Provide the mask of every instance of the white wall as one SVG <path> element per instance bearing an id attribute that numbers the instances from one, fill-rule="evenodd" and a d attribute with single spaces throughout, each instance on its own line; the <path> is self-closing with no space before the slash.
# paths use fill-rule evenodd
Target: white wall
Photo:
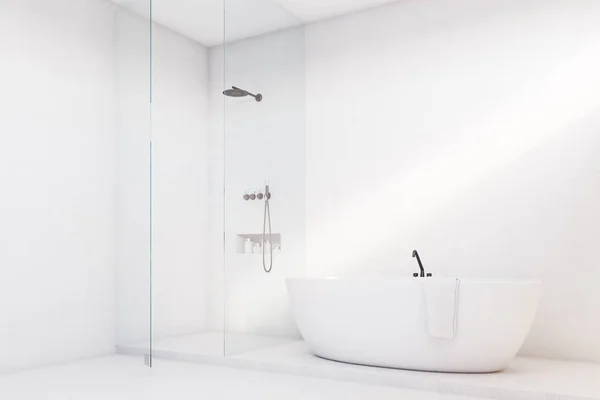
<path id="1" fill-rule="evenodd" d="M 119 79 L 119 183 L 117 279 L 118 287 L 118 345 L 149 340 L 150 224 L 150 170 L 149 143 L 151 137 L 153 144 L 152 173 L 152 240 L 153 324 L 155 338 L 203 331 L 206 326 L 206 279 L 208 259 L 208 54 L 204 47 L 156 24 L 152 25 L 153 99 L 150 129 L 149 85 L 149 21 L 122 10 L 117 23 L 119 56 L 117 60 Z"/>
<path id="2" fill-rule="evenodd" d="M 314 276 L 410 276 L 416 267 L 410 251 L 419 249 L 428 268 L 437 275 L 542 278 L 545 288 L 539 312 L 523 354 L 600 361 L 600 326 L 594 318 L 600 302 L 595 286 L 600 277 L 595 239 L 600 232 L 599 188 L 600 163 L 594 155 L 600 148 L 599 48 L 600 44 L 599 4 L 591 1 L 500 1 L 483 3 L 473 0 L 446 2 L 431 0 L 404 2 L 309 25 L 306 34 L 306 162 L 307 272 Z M 293 64 L 260 62 L 259 49 L 269 47 L 279 33 L 234 43 L 227 47 L 225 76 L 212 77 L 211 117 L 217 117 L 211 132 L 212 184 L 218 195 L 224 161 L 227 192 L 225 231 L 231 236 L 261 211 L 247 209 L 236 199 L 244 189 L 251 189 L 253 163 L 244 157 L 250 147 L 260 158 L 263 153 L 260 131 L 247 126 L 264 117 L 251 102 L 225 102 L 225 127 L 221 123 L 223 104 L 217 90 L 223 82 L 268 93 L 273 78 L 279 91 L 288 89 L 277 78 L 293 73 Z M 219 276 L 220 254 L 213 257 L 211 282 L 225 281 L 225 294 L 218 290 L 210 308 L 219 321 L 221 301 L 225 298 L 225 325 L 239 331 L 277 332 L 273 325 L 287 317 L 269 311 L 270 304 L 287 302 L 284 292 L 255 282 L 259 278 L 277 285 L 277 277 L 262 277 L 255 263 L 237 261 L 225 252 L 226 277 Z M 211 51 L 212 73 L 219 74 L 224 53 L 219 49 Z M 301 112 L 304 104 L 283 102 L 280 110 Z M 218 243 L 222 229 L 216 217 L 212 233 Z M 290 47 L 281 54 L 301 54 L 300 49 Z M 271 155 L 281 151 L 282 146 L 269 147 Z M 297 137 L 284 131 L 279 133 L 293 141 Z M 218 153 L 225 147 L 225 161 Z M 298 177 L 281 176 L 291 182 Z"/>
<path id="3" fill-rule="evenodd" d="M 598 147 L 598 40 L 598 5 L 590 1 L 445 1 L 409 1 L 312 25 L 307 28 L 306 200 L 309 275 L 408 275 L 416 268 L 409 252 L 418 247 L 428 267 L 438 275 L 540 277 L 545 283 L 544 299 L 524 353 L 552 357 L 600 360 L 599 327 L 592 317 L 600 302 L 593 281 L 599 279 L 593 242 L 598 235 L 600 216 L 595 204 L 599 166 L 593 156 Z M 190 331 L 202 327 L 203 314 L 193 315 L 194 306 L 205 303 L 209 328 L 268 334 L 294 334 L 282 284 L 284 277 L 302 272 L 297 263 L 276 263 L 275 275 L 263 275 L 259 261 L 232 254 L 235 233 L 252 233 L 260 228 L 262 209 L 238 199 L 244 191 L 257 189 L 267 177 L 283 196 L 274 195 L 274 228 L 284 235 L 302 225 L 301 219 L 284 221 L 303 212 L 285 210 L 286 204 L 298 206 L 293 184 L 302 181 L 302 174 L 279 169 L 301 153 L 302 145 L 288 146 L 296 136 L 283 127 L 280 116 L 304 106 L 295 100 L 295 79 L 302 48 L 282 45 L 286 31 L 229 44 L 224 77 L 222 48 L 211 51 L 211 139 L 210 212 L 212 257 L 209 270 L 200 273 L 193 268 L 202 258 L 189 250 L 203 238 L 196 225 L 183 223 L 184 209 L 193 210 L 194 202 L 180 204 L 174 221 L 165 213 L 158 217 L 163 246 L 157 284 L 164 285 L 164 318 L 168 326 L 186 331 L 186 321 L 194 321 Z M 163 153 L 164 179 L 184 171 L 168 167 L 180 156 L 191 163 L 195 153 L 164 142 Z M 265 103 L 222 98 L 220 90 L 233 84 L 264 93 Z M 172 290 L 194 291 L 196 278 L 208 282 L 204 298 L 171 297 Z M 163 192 L 164 211 L 187 195 L 200 201 L 198 186 L 190 194 L 180 188 L 173 195 Z M 156 142 L 168 139 L 169 118 L 165 116 L 163 133 L 157 133 Z M 225 277 L 222 269 L 221 236 L 226 230 Z M 186 46 L 177 47 L 165 59 L 184 57 Z M 165 92 L 166 107 L 177 102 L 174 94 Z M 190 130 L 178 143 L 194 143 Z M 169 313 L 178 308 L 181 318 L 169 321 Z M 200 105 L 202 100 L 184 95 L 185 101 Z M 225 200 L 226 221 L 223 226 L 221 201 Z M 178 175 L 184 185 L 194 175 Z M 184 237 L 183 252 L 176 244 Z M 227 197 L 221 195 L 223 178 Z"/>
<path id="4" fill-rule="evenodd" d="M 208 262 L 208 98 L 208 53 L 204 46 L 155 25 L 153 33 L 153 97 L 152 118 L 153 164 L 153 265 L 155 332 L 157 337 L 197 332 L 206 329 L 206 278 Z"/>
<path id="5" fill-rule="evenodd" d="M 224 197 L 225 162 L 224 132 L 225 114 L 225 99 L 222 93 L 224 86 L 224 50 L 223 45 L 209 49 L 209 171 L 209 222 L 208 226 L 209 240 L 209 262 L 207 270 L 207 290 L 206 294 L 207 308 L 207 320 L 208 328 L 213 331 L 224 331 L 225 323 L 225 310 L 224 305 L 225 293 L 224 254 L 225 250 L 224 235 L 224 212 L 225 208 Z"/>
<path id="6" fill-rule="evenodd" d="M 115 65 L 117 132 L 117 197 L 115 238 L 116 246 L 116 339 L 117 345 L 146 342 L 149 349 L 151 300 L 150 243 L 151 161 L 150 157 L 151 127 L 150 79 L 151 63 L 151 30 L 150 21 L 122 9 L 117 9 L 115 15 Z"/>
<path id="7" fill-rule="evenodd" d="M 408 276 L 417 269 L 410 250 L 419 249 L 427 269 L 438 275 L 517 277 L 528 276 L 540 277 L 545 285 L 538 316 L 522 353 L 535 355 L 600 361 L 600 324 L 597 317 L 600 300 L 600 255 L 597 244 L 600 232 L 600 74 L 600 3 L 592 1 L 494 1 L 458 0 L 450 2 L 413 0 L 308 26 L 307 30 L 307 268 L 310 275 Z"/>
<path id="8" fill-rule="evenodd" d="M 0 111 L 0 129 L 2 140 L 0 148 L 0 299 L 0 372 L 114 352 L 115 306 L 114 298 L 115 158 L 115 128 L 113 66 L 113 6 L 96 0 L 28 0 L 12 1 L 0 1 Z"/>
<path id="9" fill-rule="evenodd" d="M 208 258 L 207 229 L 208 156 L 207 109 L 208 58 L 206 49 L 159 26 L 154 26 L 154 85 L 153 132 L 150 128 L 150 22 L 102 1 L 28 0 L 0 3 L 0 47 L 3 51 L 0 66 L 0 129 L 5 143 L 0 148 L 0 183 L 4 191 L 0 199 L 0 252 L 3 266 L 0 270 L 0 372 L 112 353 L 116 344 L 149 339 L 150 279 L 149 259 L 150 171 L 149 145 L 152 132 L 154 141 L 154 310 L 155 336 L 180 334 L 205 328 L 205 269 Z"/>

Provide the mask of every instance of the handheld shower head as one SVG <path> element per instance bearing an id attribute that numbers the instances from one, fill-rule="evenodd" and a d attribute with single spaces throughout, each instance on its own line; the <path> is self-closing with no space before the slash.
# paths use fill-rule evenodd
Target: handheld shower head
<path id="1" fill-rule="evenodd" d="M 247 91 L 234 86 L 231 87 L 233 88 L 223 91 L 223 94 L 228 97 L 235 97 L 237 98 L 249 96 L 254 97 L 257 102 L 261 102 L 263 98 L 264 97 L 260 94 L 253 94 Z"/>

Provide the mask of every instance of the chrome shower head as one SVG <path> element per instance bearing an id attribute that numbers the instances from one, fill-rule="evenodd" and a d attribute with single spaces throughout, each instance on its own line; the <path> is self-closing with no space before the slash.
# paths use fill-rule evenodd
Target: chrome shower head
<path id="1" fill-rule="evenodd" d="M 231 97 L 235 97 L 237 98 L 249 96 L 254 97 L 257 102 L 261 102 L 263 98 L 264 97 L 260 94 L 253 94 L 245 90 L 233 86 L 232 88 L 224 91 L 223 94 L 226 96 Z"/>

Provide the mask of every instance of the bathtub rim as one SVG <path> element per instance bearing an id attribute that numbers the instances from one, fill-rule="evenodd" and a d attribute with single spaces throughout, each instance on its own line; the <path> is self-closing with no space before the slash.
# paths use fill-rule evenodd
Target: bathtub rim
<path id="1" fill-rule="evenodd" d="M 458 279 L 462 283 L 498 284 L 509 284 L 513 285 L 517 284 L 522 285 L 535 285 L 542 286 L 543 282 L 539 279 L 529 278 L 524 279 L 516 278 L 466 278 L 454 277 L 439 276 L 435 277 L 424 278 L 406 277 L 392 277 L 388 278 L 370 277 L 363 278 L 357 277 L 352 278 L 342 277 L 295 277 L 286 278 L 286 283 L 295 281 L 310 282 L 322 281 L 341 282 L 363 282 L 386 283 L 403 282 L 401 283 L 412 282 L 422 283 L 428 280 L 449 279 Z"/>

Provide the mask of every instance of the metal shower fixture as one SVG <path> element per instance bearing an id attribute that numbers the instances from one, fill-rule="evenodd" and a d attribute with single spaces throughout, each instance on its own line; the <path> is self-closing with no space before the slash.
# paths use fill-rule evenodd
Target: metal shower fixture
<path id="1" fill-rule="evenodd" d="M 234 86 L 231 87 L 233 88 L 223 91 L 223 95 L 230 97 L 237 97 L 237 98 L 249 96 L 254 97 L 257 102 L 261 102 L 263 100 L 263 96 L 260 94 L 254 94 L 247 91 Z"/>

